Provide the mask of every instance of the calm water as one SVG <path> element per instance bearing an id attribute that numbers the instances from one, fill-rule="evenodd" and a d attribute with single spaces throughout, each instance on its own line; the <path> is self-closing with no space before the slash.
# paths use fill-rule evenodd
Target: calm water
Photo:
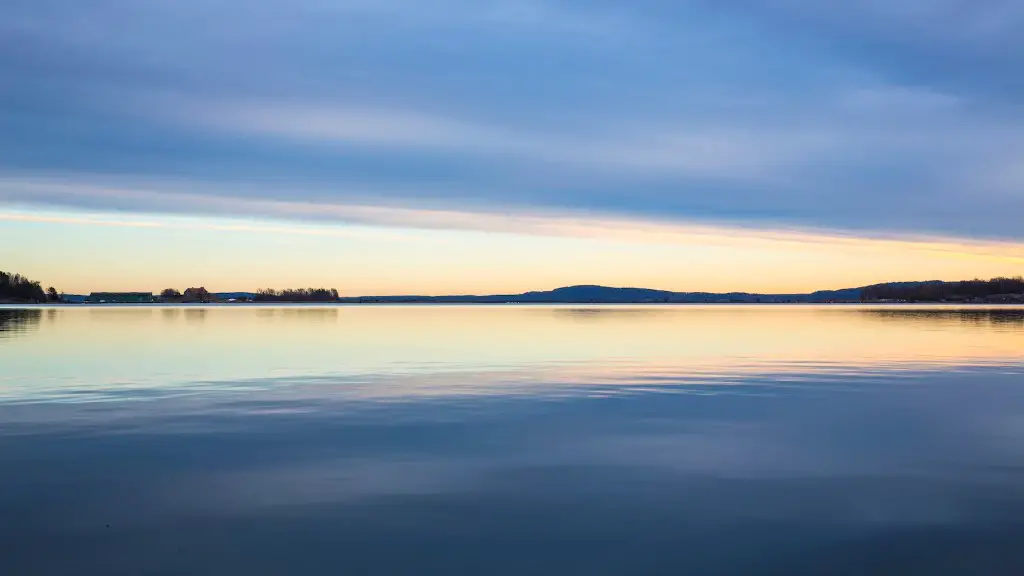
<path id="1" fill-rule="evenodd" d="M 1024 574 L 1024 309 L 772 306 L 660 307 L 236 307 L 0 308 L 0 575 L 299 574 Z"/>

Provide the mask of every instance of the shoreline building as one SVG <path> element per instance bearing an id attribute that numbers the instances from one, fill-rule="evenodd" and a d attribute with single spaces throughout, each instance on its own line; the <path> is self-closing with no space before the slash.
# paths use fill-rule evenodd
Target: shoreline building
<path id="1" fill-rule="evenodd" d="M 85 300 L 86 303 L 153 303 L 155 300 L 154 295 L 150 292 L 92 292 Z"/>

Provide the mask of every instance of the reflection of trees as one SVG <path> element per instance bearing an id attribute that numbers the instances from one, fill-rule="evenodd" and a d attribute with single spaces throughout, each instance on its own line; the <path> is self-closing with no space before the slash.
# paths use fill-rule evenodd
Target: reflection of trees
<path id="1" fill-rule="evenodd" d="M 885 321 L 922 323 L 953 323 L 966 324 L 979 327 L 1024 328 L 1024 309 L 918 309 L 900 310 L 873 309 L 860 311 L 861 313 L 875 319 Z"/>
<path id="2" fill-rule="evenodd" d="M 338 318 L 338 309 L 334 307 L 286 307 L 280 309 L 281 315 L 285 318 L 322 322 Z"/>
<path id="3" fill-rule="evenodd" d="M 42 310 L 20 309 L 0 309 L 0 332 L 10 332 L 14 335 L 38 328 L 42 317 Z"/>
<path id="4" fill-rule="evenodd" d="M 206 308 L 188 308 L 184 310 L 184 315 L 186 322 L 193 323 L 201 323 L 205 321 L 207 312 Z"/>
<path id="5" fill-rule="evenodd" d="M 605 307 L 557 308 L 535 310 L 537 313 L 563 319 L 579 321 L 623 319 L 632 318 L 649 318 L 657 316 L 663 316 L 678 313 L 678 309 L 653 306 L 646 307 L 627 308 Z"/>
<path id="6" fill-rule="evenodd" d="M 337 319 L 339 314 L 337 307 L 331 306 L 312 306 L 294 305 L 296 306 L 282 305 L 284 306 L 263 307 L 255 308 L 255 315 L 262 320 L 272 320 L 281 319 L 322 322 Z"/>

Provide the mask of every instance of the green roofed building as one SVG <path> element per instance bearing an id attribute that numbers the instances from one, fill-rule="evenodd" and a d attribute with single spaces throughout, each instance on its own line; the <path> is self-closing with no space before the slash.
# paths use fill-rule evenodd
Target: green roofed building
<path id="1" fill-rule="evenodd" d="M 86 300 L 87 303 L 153 303 L 155 300 L 152 293 L 144 292 L 93 292 Z"/>

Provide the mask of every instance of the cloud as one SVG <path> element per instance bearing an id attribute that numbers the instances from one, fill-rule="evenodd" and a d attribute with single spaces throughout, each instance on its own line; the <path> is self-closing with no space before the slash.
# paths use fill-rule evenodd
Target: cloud
<path id="1" fill-rule="evenodd" d="M 113 181 L 202 184 L 189 194 L 240 214 L 259 212 L 263 203 L 426 208 L 448 212 L 600 214 L 620 219 L 821 229 L 872 236 L 888 234 L 1023 240 L 1024 185 L 1015 167 L 1024 142 L 1017 80 L 1023 42 L 1012 31 L 1024 12 L 1009 2 L 914 1 L 895 5 L 864 0 L 826 9 L 810 1 L 715 3 L 525 1 L 273 0 L 255 6 L 235 0 L 153 2 L 130 8 L 115 4 L 38 0 L 12 2 L 0 26 L 0 171 L 9 178 L 82 179 L 75 195 L 24 187 L 11 201 L 67 206 L 176 211 L 175 202 L 111 196 L 96 190 L 89 173 Z"/>
<path id="2" fill-rule="evenodd" d="M 555 132 L 530 132 L 406 110 L 339 105 L 318 106 L 309 104 L 230 102 L 186 106 L 180 112 L 180 121 L 232 135 L 282 138 L 293 142 L 403 149 L 548 163 L 578 165 L 590 170 L 710 176 L 727 180 L 742 180 L 770 176 L 772 172 L 809 162 L 839 145 L 842 139 L 823 131 L 732 126 L 620 127 L 618 133 L 594 129 L 590 135 Z"/>
<path id="3" fill-rule="evenodd" d="M 762 246 L 839 246 L 885 250 L 914 250 L 930 253 L 988 258 L 1003 262 L 1024 263 L 1024 247 L 1021 243 L 972 240 L 916 235 L 878 234 L 873 237 L 846 235 L 823 229 L 761 228 L 725 223 L 680 223 L 663 220 L 628 218 L 612 214 L 584 214 L 562 211 L 507 211 L 499 215 L 493 212 L 408 206 L 390 206 L 353 202 L 312 203 L 307 201 L 251 200 L 240 204 L 237 200 L 203 193 L 204 184 L 183 185 L 187 191 L 164 184 L 146 188 L 96 183 L 84 185 L 80 176 L 72 183 L 44 179 L 0 178 L 0 201 L 15 205 L 74 206 L 105 212 L 124 210 L 138 213 L 218 216 L 242 219 L 235 223 L 217 224 L 132 218 L 39 216 L 18 212 L 0 213 L 0 220 L 57 222 L 104 226 L 197 228 L 233 231 L 346 236 L 368 235 L 367 231 L 321 226 L 304 231 L 290 223 L 309 222 L 431 230 L 458 230 L 508 234 L 597 239 L 633 243 L 744 247 L 755 241 Z M 386 239 L 410 239 L 402 234 L 368 233 Z M 246 222 L 245 218 L 259 218 L 265 223 Z"/>
<path id="4" fill-rule="evenodd" d="M 1011 0 L 913 0 L 895 3 L 876 0 L 859 0 L 826 10 L 821 4 L 806 0 L 796 0 L 782 3 L 792 9 L 837 21 L 845 20 L 849 26 L 907 39 L 923 44 L 971 47 L 979 51 L 994 50 L 1022 43 L 1018 31 L 1024 23 L 1024 10 L 1019 3 Z"/>
<path id="5" fill-rule="evenodd" d="M 1024 80 L 1012 72 L 1024 63 L 1024 38 L 1018 33 L 1024 23 L 1024 7 L 1012 0 L 912 0 L 901 2 L 857 0 L 834 6 L 808 0 L 785 0 L 772 3 L 746 1 L 730 4 L 731 15 L 757 21 L 759 30 L 778 38 L 785 37 L 806 49 L 818 51 L 839 63 L 892 80 L 937 87 L 941 89 L 968 93 L 977 98 L 1008 103 L 1024 93 Z"/>
<path id="6" fill-rule="evenodd" d="M 113 218 L 108 215 L 82 216 L 69 216 L 19 212 L 0 212 L 0 221 L 80 225 L 125 228 L 150 228 L 192 230 L 207 230 L 223 232 L 256 232 L 268 234 L 279 234 L 352 238 L 371 238 L 381 240 L 409 241 L 415 239 L 407 234 L 391 233 L 361 229 L 355 230 L 343 227 L 322 227 L 287 225 L 275 225 L 271 223 L 217 223 L 161 219 L 129 218 Z M 414 241 L 421 242 L 437 242 L 437 240 L 418 237 Z"/>

